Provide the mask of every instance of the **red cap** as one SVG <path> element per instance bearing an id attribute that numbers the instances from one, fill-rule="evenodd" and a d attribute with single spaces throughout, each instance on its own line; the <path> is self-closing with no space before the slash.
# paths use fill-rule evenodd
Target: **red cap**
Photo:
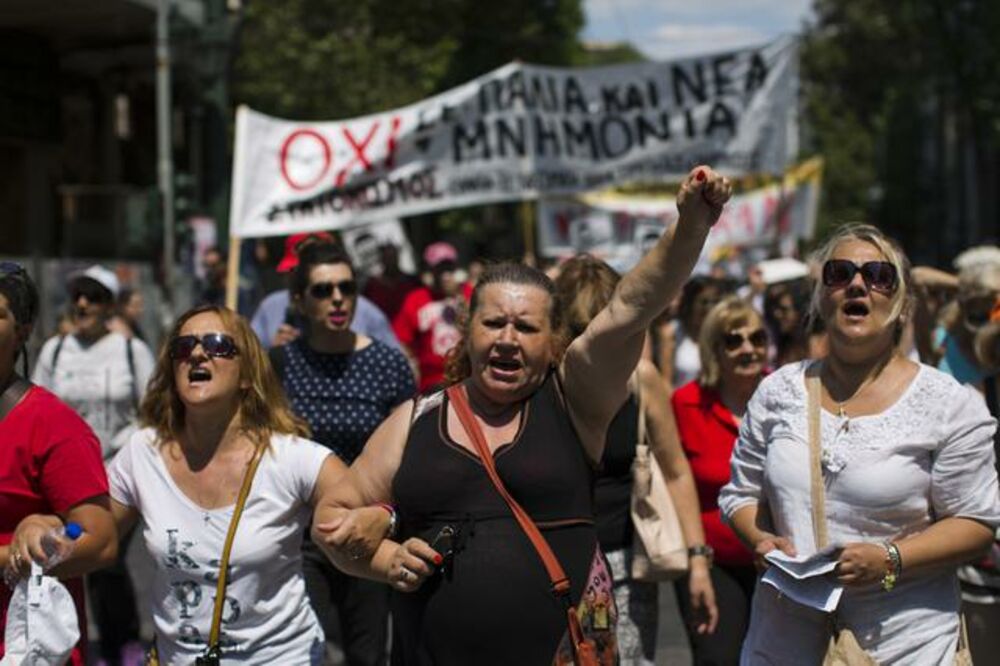
<path id="1" fill-rule="evenodd" d="M 285 245 L 285 253 L 276 268 L 277 272 L 282 273 L 292 271 L 298 264 L 297 249 L 306 240 L 310 238 L 315 238 L 323 241 L 332 242 L 336 239 L 330 234 L 325 232 L 313 232 L 309 233 L 294 234 L 286 238 Z"/>
<path id="2" fill-rule="evenodd" d="M 433 268 L 439 264 L 445 262 L 457 262 L 458 256 L 457 250 L 450 243 L 440 241 L 431 244 L 424 249 L 423 258 L 429 268 Z"/>

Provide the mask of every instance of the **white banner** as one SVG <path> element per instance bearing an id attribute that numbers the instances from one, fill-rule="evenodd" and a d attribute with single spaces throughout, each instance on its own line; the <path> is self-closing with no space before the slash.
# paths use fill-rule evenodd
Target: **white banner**
<path id="1" fill-rule="evenodd" d="M 269 236 L 345 227 L 370 221 L 456 207 L 596 190 L 621 182 L 679 180 L 696 164 L 707 163 L 730 175 L 764 172 L 780 174 L 796 151 L 797 62 L 795 41 L 784 38 L 761 47 L 667 62 L 653 62 L 585 69 L 552 68 L 513 63 L 425 101 L 388 112 L 337 122 L 298 122 L 278 119 L 241 107 L 237 113 L 230 234 L 239 237 Z"/>
<path id="2" fill-rule="evenodd" d="M 672 196 L 647 197 L 601 192 L 573 198 L 554 198 L 540 200 L 538 208 L 539 255 L 547 257 L 567 257 L 586 251 L 605 260 L 619 270 L 628 270 L 677 219 L 676 201 Z M 781 182 L 734 196 L 726 206 L 721 217 L 709 234 L 703 256 L 710 257 L 721 248 L 778 245 L 784 255 L 790 254 L 799 240 L 811 238 L 814 231 L 823 161 L 815 158 L 789 171 Z"/>

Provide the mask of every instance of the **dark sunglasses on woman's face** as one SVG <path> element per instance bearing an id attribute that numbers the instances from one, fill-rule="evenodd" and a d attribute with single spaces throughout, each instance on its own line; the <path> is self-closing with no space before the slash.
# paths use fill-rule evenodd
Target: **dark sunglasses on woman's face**
<path id="1" fill-rule="evenodd" d="M 312 284 L 308 287 L 308 291 L 309 295 L 318 300 L 323 300 L 331 298 L 336 288 L 344 298 L 354 296 L 357 292 L 357 283 L 353 280 L 345 280 L 338 282 L 320 282 Z"/>
<path id="2" fill-rule="evenodd" d="M 238 349 L 234 339 L 229 335 L 221 333 L 207 333 L 201 336 L 193 335 L 184 335 L 174 338 L 169 344 L 169 354 L 171 359 L 177 361 L 184 361 L 191 357 L 196 347 L 200 344 L 205 354 L 210 357 L 217 358 L 231 358 L 237 355 Z"/>
<path id="3" fill-rule="evenodd" d="M 724 335 L 722 339 L 724 347 L 728 351 L 734 351 L 743 346 L 744 342 L 748 340 L 753 347 L 757 348 L 766 347 L 768 340 L 767 332 L 763 329 L 758 329 L 746 335 L 738 332 L 731 332 Z"/>
<path id="4" fill-rule="evenodd" d="M 898 276 L 894 265 L 885 261 L 872 261 L 859 265 L 849 260 L 839 259 L 830 259 L 823 265 L 822 276 L 823 284 L 829 288 L 840 288 L 845 287 L 851 283 L 855 275 L 860 272 L 864 281 L 868 288 L 886 294 L 892 293 L 896 288 Z"/>

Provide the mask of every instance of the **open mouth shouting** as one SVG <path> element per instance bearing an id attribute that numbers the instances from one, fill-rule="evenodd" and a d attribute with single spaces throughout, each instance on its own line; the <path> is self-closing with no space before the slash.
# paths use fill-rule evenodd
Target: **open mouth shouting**
<path id="1" fill-rule="evenodd" d="M 201 366 L 195 366 L 190 369 L 187 376 L 189 385 L 193 387 L 203 386 L 209 383 L 212 378 L 212 372 L 207 367 Z"/>
<path id="2" fill-rule="evenodd" d="M 841 310 L 848 322 L 853 323 L 861 323 L 870 313 L 870 308 L 864 301 L 858 300 L 849 300 L 842 305 Z"/>
<path id="3" fill-rule="evenodd" d="M 494 357 L 489 359 L 488 365 L 491 376 L 500 381 L 514 381 L 518 376 L 523 367 L 523 363 L 513 358 Z"/>
<path id="4" fill-rule="evenodd" d="M 329 323 L 338 328 L 346 326 L 348 324 L 350 319 L 349 312 L 344 310 L 333 310 L 328 314 L 327 319 Z"/>

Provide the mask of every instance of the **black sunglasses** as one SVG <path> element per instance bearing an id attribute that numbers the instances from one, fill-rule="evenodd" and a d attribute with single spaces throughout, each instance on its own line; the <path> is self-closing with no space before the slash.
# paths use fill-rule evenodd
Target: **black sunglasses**
<path id="1" fill-rule="evenodd" d="M 830 259 L 823 265 L 822 274 L 822 280 L 824 285 L 829 288 L 840 288 L 845 287 L 851 283 L 855 275 L 860 272 L 865 283 L 870 289 L 887 294 L 891 294 L 897 286 L 898 275 L 895 265 L 885 261 L 873 261 L 867 262 L 860 266 L 849 260 L 839 259 Z"/>
<path id="2" fill-rule="evenodd" d="M 98 283 L 88 279 L 84 279 L 71 286 L 70 296 L 71 300 L 74 305 L 83 295 L 90 303 L 101 304 L 107 304 L 113 301 L 113 296 L 109 290 Z"/>
<path id="3" fill-rule="evenodd" d="M 729 351 L 734 351 L 738 349 L 748 340 L 753 347 L 766 347 L 768 340 L 767 332 L 763 329 L 758 329 L 747 335 L 736 332 L 726 333 L 722 339 L 725 349 Z"/>
<path id="4" fill-rule="evenodd" d="M 308 287 L 308 291 L 309 295 L 318 300 L 324 300 L 332 297 L 335 290 L 339 290 L 342 297 L 349 297 L 354 296 L 357 292 L 357 283 L 353 280 L 345 280 L 338 282 L 320 282 L 312 284 Z"/>
<path id="5" fill-rule="evenodd" d="M 201 336 L 193 335 L 182 335 L 171 340 L 169 347 L 169 355 L 172 360 L 183 361 L 191 357 L 196 347 L 200 344 L 205 354 L 210 357 L 232 358 L 238 354 L 238 348 L 233 338 L 227 334 L 219 333 L 207 333 Z"/>

